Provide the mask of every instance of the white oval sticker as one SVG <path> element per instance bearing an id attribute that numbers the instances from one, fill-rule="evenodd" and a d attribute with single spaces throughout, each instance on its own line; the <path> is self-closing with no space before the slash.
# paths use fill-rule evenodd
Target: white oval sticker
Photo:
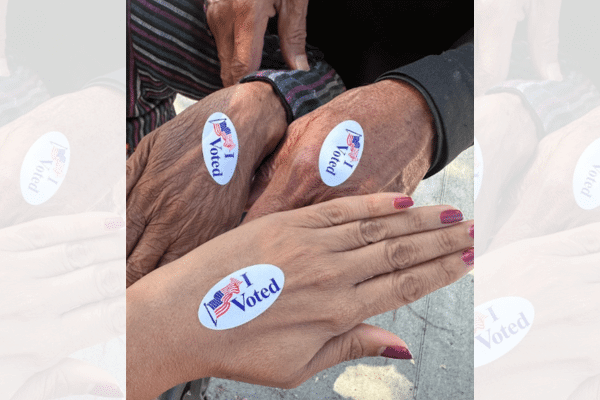
<path id="1" fill-rule="evenodd" d="M 48 132 L 40 137 L 29 149 L 23 161 L 20 174 L 20 184 L 22 194 L 26 202 L 32 205 L 39 205 L 50 199 L 57 191 L 63 182 L 68 170 L 70 158 L 70 147 L 67 139 L 61 132 Z"/>
<path id="2" fill-rule="evenodd" d="M 580 157 L 575 168 L 573 179 L 573 191 L 576 202 L 578 206 L 585 210 L 591 210 L 597 208 L 600 204 L 600 139 L 595 139 L 584 151 Z"/>
<path id="3" fill-rule="evenodd" d="M 364 149 L 364 137 L 362 127 L 356 121 L 348 120 L 336 125 L 324 141 L 320 152 L 319 161 L 319 169 L 321 178 L 325 184 L 331 187 L 339 185 L 348 179 L 358 165 Z"/>
<path id="4" fill-rule="evenodd" d="M 220 185 L 225 185 L 230 181 L 235 171 L 237 163 L 239 149 L 239 145 L 235 127 L 229 118 L 223 113 L 218 112 L 210 115 L 203 129 L 202 143 L 204 162 L 212 178 Z"/>
<path id="5" fill-rule="evenodd" d="M 483 175 L 484 166 L 482 154 L 480 146 L 476 138 L 474 140 L 474 199 L 476 200 L 478 196 L 481 187 Z"/>
<path id="6" fill-rule="evenodd" d="M 201 324 L 210 329 L 217 330 L 231 329 L 244 324 L 257 317 L 269 308 L 279 296 L 284 286 L 284 274 L 278 267 L 268 264 L 259 264 L 244 268 L 233 273 L 224 278 L 211 288 L 203 299 L 198 310 L 198 316 Z"/>
<path id="7" fill-rule="evenodd" d="M 474 366 L 477 367 L 485 365 L 503 356 L 515 347 L 527 335 L 534 321 L 534 307 L 528 300 L 518 297 L 504 297 L 487 302 L 475 308 L 474 317 Z"/>

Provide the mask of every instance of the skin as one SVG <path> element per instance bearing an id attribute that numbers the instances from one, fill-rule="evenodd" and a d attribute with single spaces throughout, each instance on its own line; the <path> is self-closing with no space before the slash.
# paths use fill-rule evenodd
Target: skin
<path id="1" fill-rule="evenodd" d="M 247 199 L 253 174 L 262 159 L 273 150 L 285 131 L 287 124 L 283 107 L 269 84 L 262 82 L 251 82 L 224 89 L 214 93 L 199 102 L 143 139 L 132 156 L 127 162 L 127 286 L 159 266 L 169 263 L 216 236 L 238 225 Z M 202 131 L 207 118 L 216 111 L 222 112 L 230 118 L 236 129 L 240 150 L 235 173 L 227 185 L 221 186 L 213 180 L 203 161 L 202 146 Z"/>
<path id="2" fill-rule="evenodd" d="M 306 17 L 308 5 L 308 0 L 208 0 L 205 4 L 208 25 L 215 38 L 221 67 L 221 78 L 225 87 L 233 85 L 246 75 L 259 69 L 261 62 L 265 34 L 269 18 L 278 16 L 278 34 L 280 39 L 282 55 L 290 69 L 309 70 L 305 49 L 306 29 Z"/>
<path id="3" fill-rule="evenodd" d="M 338 199 L 297 210 L 269 215 L 234 229 L 206 243 L 184 257 L 145 276 L 127 290 L 127 349 L 128 399 L 150 399 L 176 384 L 205 376 L 212 376 L 258 384 L 288 388 L 297 386 L 319 371 L 349 359 L 379 355 L 389 345 L 407 345 L 394 335 L 379 328 L 360 323 L 366 318 L 408 304 L 437 289 L 454 282 L 472 269 L 461 258 L 463 251 L 474 244 L 468 233 L 473 221 L 458 223 L 442 229 L 439 213 L 452 207 L 438 206 L 401 210 L 394 209 L 394 198 L 404 196 L 395 192 Z M 266 262 L 277 266 L 285 273 L 285 285 L 279 297 L 264 314 L 239 327 L 223 331 L 209 330 L 198 322 L 198 310 L 203 296 L 221 278 L 241 268 Z M 236 251 L 229 251 L 232 243 L 236 245 Z M 151 362 L 156 368 L 144 368 Z"/>
<path id="4" fill-rule="evenodd" d="M 409 194 L 413 192 L 429 168 L 433 149 L 434 130 L 432 116 L 424 99 L 411 85 L 399 81 L 386 80 L 347 91 L 326 104 L 292 123 L 276 153 L 262 165 L 254 181 L 245 223 L 270 213 L 292 209 L 339 197 L 387 191 L 398 191 Z M 318 169 L 320 152 L 323 141 L 334 127 L 344 120 L 356 120 L 365 131 L 365 146 L 360 162 L 348 180 L 336 187 L 329 187 L 322 182 Z"/>
<path id="5" fill-rule="evenodd" d="M 84 90 L 52 98 L 25 115 L 0 128 L 0 187 L 11 189 L 4 190 L 0 199 L 0 227 L 5 227 L 48 216 L 78 213 L 96 209 L 105 210 L 121 203 L 123 197 L 116 195 L 119 181 L 122 177 L 124 164 L 122 148 L 124 129 L 122 121 L 125 115 L 125 96 L 117 91 L 103 87 L 92 87 Z M 31 206 L 24 201 L 20 186 L 20 173 L 24 157 L 35 141 L 44 134 L 53 131 L 58 131 L 65 135 L 70 145 L 70 164 L 63 183 L 53 197 L 41 205 Z"/>
<path id="6" fill-rule="evenodd" d="M 506 79 L 509 69 L 513 40 L 517 23 L 527 18 L 528 30 L 528 40 L 533 64 L 540 78 L 548 80 L 563 80 L 558 60 L 559 25 L 560 9 L 562 0 L 508 0 L 504 1 L 488 0 L 475 0 L 475 96 L 483 95 L 488 89 Z"/>
<path id="7" fill-rule="evenodd" d="M 476 240 L 476 251 L 478 255 L 485 253 L 491 239 L 501 225 L 505 222 L 507 217 L 501 212 L 500 203 L 501 199 L 506 205 L 507 198 L 515 194 L 509 187 L 511 182 L 521 176 L 533 157 L 538 143 L 535 124 L 529 111 L 525 109 L 521 100 L 516 94 L 502 93 L 475 98 L 474 108 L 476 137 L 481 148 L 483 160 L 483 179 L 481 188 L 475 203 L 475 212 L 482 223 L 479 225 Z"/>
<path id="8" fill-rule="evenodd" d="M 0 305 L 0 317 L 3 321 L 0 327 L 0 394 L 3 399 L 12 399 L 16 392 L 20 394 L 13 399 L 51 398 L 87 393 L 98 383 L 118 388 L 116 381 L 106 372 L 85 362 L 67 358 L 71 353 L 125 334 L 125 297 L 123 260 L 124 250 L 124 231 L 114 224 L 115 217 L 123 227 L 124 221 L 113 213 L 87 213 L 39 219 L 0 230 Z M 113 222 L 114 229 L 106 229 L 107 219 Z"/>
<path id="9" fill-rule="evenodd" d="M 478 269 L 475 293 L 475 306 L 500 297 L 515 296 L 524 298 L 531 302 L 535 311 L 535 318 L 529 331 L 521 343 L 507 354 L 488 364 L 475 369 L 475 397 L 496 400 L 516 397 L 521 398 L 565 399 L 597 398 L 581 396 L 594 381 L 581 384 L 591 376 L 600 374 L 600 352 L 595 333 L 600 328 L 598 319 L 593 317 L 598 314 L 599 306 L 597 301 L 599 288 L 598 267 L 600 260 L 600 224 L 593 223 L 573 229 L 545 236 L 518 241 L 477 258 Z"/>
<path id="10" fill-rule="evenodd" d="M 583 210 L 576 204 L 573 192 L 573 175 L 576 164 L 584 150 L 597 138 L 600 127 L 600 106 L 581 118 L 545 137 L 539 144 L 533 161 L 522 181 L 512 190 L 514 194 L 505 207 L 510 216 L 498 231 L 490 245 L 490 249 L 496 249 L 522 239 L 540 236 L 583 225 L 600 218 L 600 208 L 589 210 Z M 550 202 L 551 207 L 540 207 L 538 206 Z"/>

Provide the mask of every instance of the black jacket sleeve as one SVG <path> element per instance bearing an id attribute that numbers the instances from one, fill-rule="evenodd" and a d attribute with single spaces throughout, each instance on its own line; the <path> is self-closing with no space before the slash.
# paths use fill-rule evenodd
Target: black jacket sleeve
<path id="1" fill-rule="evenodd" d="M 441 170 L 474 142 L 474 123 L 473 118 L 474 100 L 473 81 L 474 59 L 474 47 L 472 43 L 467 43 L 455 49 L 449 50 L 439 55 L 428 56 L 413 63 L 388 72 L 381 76 L 376 80 L 389 79 L 398 79 L 409 83 L 419 90 L 426 100 L 433 115 L 436 131 L 436 142 L 431 166 L 424 178 L 428 178 Z"/>

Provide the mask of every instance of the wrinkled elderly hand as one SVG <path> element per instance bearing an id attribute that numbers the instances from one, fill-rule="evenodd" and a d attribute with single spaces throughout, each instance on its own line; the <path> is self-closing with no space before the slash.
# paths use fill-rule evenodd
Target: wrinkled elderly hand
<path id="1" fill-rule="evenodd" d="M 514 197 L 514 191 L 507 189 L 512 180 L 522 175 L 523 171 L 531 161 L 537 147 L 538 141 L 535 124 L 529 110 L 526 109 L 521 99 L 518 95 L 510 93 L 502 93 L 483 96 L 476 98 L 474 104 L 475 116 L 474 123 L 477 140 L 480 146 L 482 159 L 477 161 L 483 166 L 480 171 L 481 187 L 475 202 L 475 211 L 480 222 L 476 239 L 476 251 L 478 255 L 483 254 L 487 247 L 492 236 L 506 219 L 499 211 L 500 204 L 506 204 L 508 198 Z"/>
<path id="2" fill-rule="evenodd" d="M 263 158 L 272 151 L 284 133 L 287 126 L 284 108 L 268 83 L 260 82 L 250 82 L 218 91 L 205 98 L 143 139 L 127 163 L 127 285 L 131 284 L 157 267 L 174 260 L 214 237 L 236 226 L 240 221 L 254 172 Z M 208 117 L 215 112 L 222 112 L 230 118 L 237 131 L 239 150 L 236 170 L 228 184 L 222 186 L 214 181 L 204 163 L 202 147 L 202 131 Z"/>
<path id="3" fill-rule="evenodd" d="M 574 189 L 574 174 L 577 163 L 585 149 L 598 139 L 600 128 L 600 106 L 579 119 L 544 138 L 538 146 L 535 158 L 524 178 L 517 188 L 509 191 L 513 194 L 505 197 L 507 201 L 497 212 L 511 216 L 497 233 L 490 245 L 490 250 L 498 248 L 512 242 L 527 238 L 541 236 L 600 220 L 600 206 L 593 209 L 583 209 L 577 204 Z M 594 158 L 580 177 L 581 181 L 577 185 L 577 196 L 582 196 L 581 191 L 591 196 L 597 192 L 600 181 L 600 159 Z"/>
<path id="4" fill-rule="evenodd" d="M 150 399 L 176 384 L 205 376 L 211 376 L 279 387 L 295 387 L 320 371 L 344 361 L 365 356 L 379 356 L 390 346 L 407 347 L 397 336 L 380 328 L 360 323 L 367 318 L 408 304 L 431 292 L 458 280 L 473 268 L 470 230 L 474 221 L 443 223 L 446 214 L 459 215 L 451 206 L 439 206 L 405 209 L 412 201 L 400 194 L 384 193 L 338 199 L 309 207 L 266 216 L 232 230 L 206 243 L 173 263 L 153 271 L 128 289 L 127 325 L 128 397 L 134 400 Z M 255 264 L 272 264 L 281 269 L 285 276 L 280 295 L 264 313 L 242 325 L 224 330 L 208 329 L 198 321 L 202 299 L 216 283 L 231 273 Z M 265 291 L 241 282 L 238 293 L 231 298 L 231 308 L 242 299 Z M 161 368 L 146 368 L 160 360 Z"/>
<path id="5" fill-rule="evenodd" d="M 92 364 L 66 357 L 76 351 L 124 334 L 125 324 L 124 245 L 124 220 L 113 213 L 88 213 L 44 218 L 0 230 L 0 363 L 0 398 L 20 400 L 63 397 L 74 394 L 94 394 L 118 397 L 122 394 L 114 377 Z"/>
<path id="6" fill-rule="evenodd" d="M 297 208 L 342 196 L 372 193 L 386 190 L 412 193 L 429 168 L 434 134 L 432 116 L 426 103 L 419 92 L 409 84 L 392 80 L 385 80 L 348 91 L 291 124 L 283 141 L 275 154 L 262 165 L 253 184 L 250 202 L 251 207 L 244 221 L 248 221 L 270 213 Z M 323 142 L 333 128 L 344 120 L 354 120 L 360 124 L 364 133 L 364 149 L 359 162 L 351 176 L 342 184 L 332 187 L 327 186 L 321 179 L 319 171 L 319 156 Z"/>
<path id="7" fill-rule="evenodd" d="M 541 79 L 550 80 L 561 80 L 562 76 L 558 60 L 559 20 L 561 4 L 562 0 L 475 0 L 475 95 L 483 95 L 486 90 L 506 79 L 509 69 L 513 39 L 517 23 L 527 17 L 528 25 L 528 40 L 531 54 L 535 68 Z"/>
<path id="8" fill-rule="evenodd" d="M 208 25 L 215 38 L 221 67 L 221 78 L 225 87 L 233 85 L 246 75 L 257 70 L 260 66 L 261 62 L 264 37 L 269 18 L 278 15 L 278 34 L 280 38 L 282 54 L 287 65 L 292 69 L 310 70 L 305 51 L 306 25 L 306 17 L 308 5 L 308 0 L 205 0 L 206 12 Z"/>
<path id="9" fill-rule="evenodd" d="M 597 397 L 569 397 L 588 377 L 600 373 L 600 350 L 595 333 L 600 330 L 600 320 L 596 317 L 600 311 L 598 296 L 600 289 L 600 222 L 545 236 L 516 242 L 475 259 L 478 267 L 475 291 L 475 306 L 502 297 L 516 296 L 528 300 L 534 308 L 534 317 L 529 331 L 517 346 L 498 359 L 475 369 L 475 398 L 498 400 L 510 398 L 561 400 L 566 399 L 593 399 Z M 482 343 L 475 340 L 475 352 L 487 350 Z M 500 323 L 506 328 L 509 324 L 500 319 Z"/>

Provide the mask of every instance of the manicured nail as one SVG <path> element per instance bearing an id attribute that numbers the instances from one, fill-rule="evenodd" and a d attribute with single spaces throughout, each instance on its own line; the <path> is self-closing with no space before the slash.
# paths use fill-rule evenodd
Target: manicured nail
<path id="1" fill-rule="evenodd" d="M 474 264 L 474 249 L 470 248 L 472 249 L 465 250 L 462 255 L 462 259 L 465 264 L 465 265 L 470 266 Z"/>
<path id="2" fill-rule="evenodd" d="M 395 199 L 394 200 L 394 207 L 397 209 L 402 209 L 410 207 L 414 205 L 414 200 L 410 197 L 399 197 Z"/>
<path id="3" fill-rule="evenodd" d="M 101 396 L 106 397 L 114 397 L 112 398 L 120 397 L 124 397 L 123 393 L 119 387 L 109 383 L 104 384 L 98 384 L 94 386 L 88 394 Z"/>
<path id="4" fill-rule="evenodd" d="M 461 221 L 463 220 L 463 215 L 461 211 L 457 210 L 444 210 L 440 215 L 440 217 L 441 223 L 445 224 L 449 224 Z"/>
<path id="5" fill-rule="evenodd" d="M 397 359 L 413 359 L 413 357 L 409 350 L 407 348 L 400 346 L 390 346 L 385 349 L 381 354 L 381 356 L 388 358 Z"/>
<path id="6" fill-rule="evenodd" d="M 113 218 L 106 218 L 104 221 L 104 229 L 107 231 L 113 231 L 118 230 L 124 227 L 125 225 L 125 221 L 120 217 L 115 217 Z"/>
<path id="7" fill-rule="evenodd" d="M 469 229 L 469 236 L 474 239 L 474 223 Z"/>

